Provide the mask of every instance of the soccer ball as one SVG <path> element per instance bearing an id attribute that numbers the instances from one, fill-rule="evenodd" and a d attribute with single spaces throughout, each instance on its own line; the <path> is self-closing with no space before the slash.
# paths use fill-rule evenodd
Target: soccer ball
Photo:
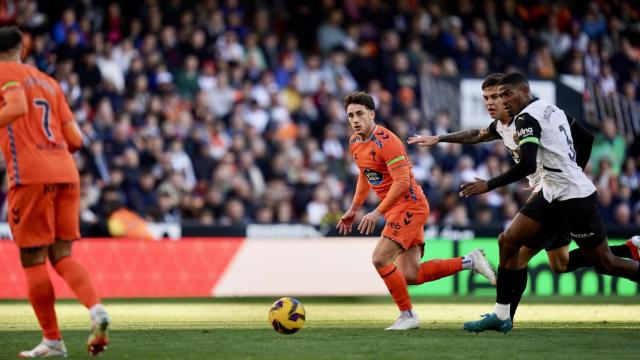
<path id="1" fill-rule="evenodd" d="M 305 311 L 301 303 L 296 299 L 288 297 L 284 297 L 274 302 L 269 311 L 269 321 L 276 331 L 282 334 L 291 334 L 295 333 L 302 328 L 305 322 Z"/>

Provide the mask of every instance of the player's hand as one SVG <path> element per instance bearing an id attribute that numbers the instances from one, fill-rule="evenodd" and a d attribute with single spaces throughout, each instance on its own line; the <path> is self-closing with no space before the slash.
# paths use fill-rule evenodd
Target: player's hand
<path id="1" fill-rule="evenodd" d="M 376 226 L 381 215 L 377 209 L 374 210 L 363 216 L 358 228 L 361 234 L 368 235 L 374 232 Z"/>
<path id="2" fill-rule="evenodd" d="M 416 134 L 408 138 L 407 143 L 410 144 L 414 144 L 427 147 L 432 146 L 438 143 L 439 141 L 438 136 L 418 135 Z"/>
<path id="3" fill-rule="evenodd" d="M 336 230 L 337 228 L 339 234 L 344 235 L 350 234 L 352 230 L 352 224 L 356 214 L 356 211 L 351 208 L 353 207 L 350 207 L 347 211 L 340 219 L 336 227 Z"/>
<path id="4" fill-rule="evenodd" d="M 485 193 L 489 191 L 487 181 L 475 177 L 476 181 L 472 182 L 463 183 L 461 186 L 461 190 L 459 194 L 462 197 L 468 197 Z"/>

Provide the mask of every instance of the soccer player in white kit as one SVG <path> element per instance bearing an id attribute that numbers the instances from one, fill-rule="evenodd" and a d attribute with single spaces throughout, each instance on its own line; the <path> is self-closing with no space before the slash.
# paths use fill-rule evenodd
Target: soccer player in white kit
<path id="1" fill-rule="evenodd" d="M 581 267 L 592 266 L 580 249 L 569 251 L 570 237 L 558 228 L 557 216 L 546 216 L 533 213 L 530 217 L 545 219 L 540 233 L 526 240 L 519 252 L 519 265 L 510 304 L 510 316 L 513 321 L 517 307 L 526 288 L 528 279 L 527 266 L 530 259 L 542 249 L 546 250 L 551 270 L 556 273 L 572 272 Z M 430 147 L 442 142 L 466 144 L 475 144 L 499 140 L 503 142 L 515 162 L 520 162 L 519 146 L 516 142 L 516 130 L 514 119 L 507 113 L 502 104 L 499 94 L 499 84 L 505 74 L 496 73 L 485 78 L 481 86 L 483 95 L 484 104 L 490 116 L 494 121 L 486 128 L 464 130 L 451 133 L 431 136 L 425 135 L 416 135 L 409 138 L 407 143 Z M 576 153 L 576 162 L 583 170 L 590 157 L 593 138 L 576 120 L 568 116 L 572 136 Z M 638 250 L 640 243 L 638 237 L 631 238 L 623 245 L 610 246 L 611 252 L 617 256 L 639 260 Z M 542 164 L 538 161 L 536 171 L 532 174 L 528 175 L 529 187 L 533 192 L 529 200 L 533 199 L 536 193 L 542 189 Z M 545 208 L 538 208 L 525 205 L 521 210 L 526 214 L 538 210 L 544 212 Z"/>
<path id="2" fill-rule="evenodd" d="M 527 79 L 521 73 L 511 73 L 501 78 L 499 92 L 504 108 L 514 120 L 517 141 L 520 151 L 520 161 L 507 172 L 487 181 L 479 180 L 461 185 L 460 195 L 466 197 L 481 194 L 519 180 L 535 172 L 539 161 L 544 171 L 542 177 L 542 189 L 524 206 L 530 209 L 519 212 L 505 231 L 499 235 L 500 259 L 498 274 L 496 306 L 493 313 L 483 315 L 481 320 L 464 323 L 464 329 L 475 332 L 495 330 L 507 333 L 513 328 L 510 313 L 510 301 L 517 278 L 520 247 L 539 233 L 547 216 L 551 215 L 561 220 L 559 230 L 567 233 L 577 244 L 598 273 L 626 278 L 636 282 L 640 279 L 640 264 L 636 261 L 621 258 L 613 255 L 607 243 L 606 230 L 597 208 L 595 187 L 576 162 L 576 152 L 568 118 L 564 112 L 555 105 L 532 97 Z"/>

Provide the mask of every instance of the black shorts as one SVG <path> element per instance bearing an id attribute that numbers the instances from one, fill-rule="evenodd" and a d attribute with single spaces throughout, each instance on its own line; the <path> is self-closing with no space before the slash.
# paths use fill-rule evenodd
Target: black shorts
<path id="1" fill-rule="evenodd" d="M 597 205 L 597 193 L 595 192 L 584 198 L 578 198 L 561 201 L 554 201 L 553 204 L 557 210 L 562 221 L 563 230 L 582 248 L 592 249 L 600 245 L 607 238 L 605 225 L 603 220 L 599 213 Z"/>
<path id="2" fill-rule="evenodd" d="M 527 248 L 550 251 L 570 244 L 571 239 L 563 228 L 561 219 L 554 204 L 549 203 L 543 196 L 542 191 L 539 191 L 532 196 L 523 206 L 519 211 L 524 215 L 538 222 L 542 225 L 542 230 L 536 235 L 526 240 L 524 244 Z"/>

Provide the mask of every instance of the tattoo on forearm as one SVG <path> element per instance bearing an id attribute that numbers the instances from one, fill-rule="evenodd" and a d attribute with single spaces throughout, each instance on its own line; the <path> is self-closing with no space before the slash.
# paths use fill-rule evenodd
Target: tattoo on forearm
<path id="1" fill-rule="evenodd" d="M 439 136 L 439 142 L 459 143 L 464 144 L 476 144 L 482 142 L 486 142 L 491 141 L 496 139 L 495 136 L 485 129 L 470 129 L 456 132 Z"/>

